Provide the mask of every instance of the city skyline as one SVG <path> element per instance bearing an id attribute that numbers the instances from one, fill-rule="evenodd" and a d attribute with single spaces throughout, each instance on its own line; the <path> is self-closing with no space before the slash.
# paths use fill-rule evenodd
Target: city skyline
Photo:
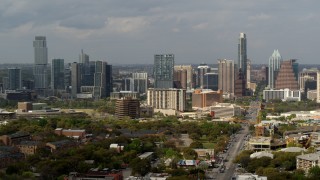
<path id="1" fill-rule="evenodd" d="M 152 64 L 154 54 L 173 53 L 176 57 L 176 64 L 189 64 L 196 61 L 209 63 L 215 63 L 217 59 L 228 59 L 237 60 L 237 39 L 240 32 L 246 33 L 250 40 L 247 45 L 248 53 L 248 59 L 252 60 L 252 64 L 267 64 L 270 53 L 274 49 L 280 49 L 284 59 L 297 59 L 308 64 L 316 64 L 317 54 L 317 41 L 319 14 L 316 7 L 320 2 L 313 0 L 307 2 L 291 1 L 287 0 L 279 2 L 274 0 L 258 1 L 249 0 L 241 2 L 235 0 L 218 2 L 205 0 L 200 2 L 190 1 L 152 1 L 138 0 L 134 2 L 116 1 L 86 1 L 82 0 L 74 1 L 40 1 L 36 3 L 28 1 L 6 1 L 1 3 L 2 12 L 0 19 L 3 25 L 0 29 L 0 36 L 2 40 L 0 44 L 1 54 L 0 63 L 10 62 L 15 63 L 33 63 L 32 47 L 29 46 L 35 36 L 42 35 L 47 37 L 49 60 L 61 58 L 68 62 L 75 62 L 78 58 L 79 51 L 83 49 L 89 54 L 92 60 L 102 60 L 114 64 Z M 20 53 L 15 53 L 18 48 Z"/>

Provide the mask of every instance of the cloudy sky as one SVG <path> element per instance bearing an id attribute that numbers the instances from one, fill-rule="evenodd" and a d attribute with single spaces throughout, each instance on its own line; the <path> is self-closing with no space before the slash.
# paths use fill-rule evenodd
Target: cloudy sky
<path id="1" fill-rule="evenodd" d="M 237 59 L 237 47 L 239 32 L 247 33 L 248 57 L 255 64 L 267 63 L 268 60 L 274 49 L 278 49 L 284 59 L 295 58 L 305 64 L 319 63 L 320 19 L 319 14 L 320 0 L 195 0 L 0 0 L 0 63 L 33 63 L 33 51 L 32 42 L 35 35 L 46 35 L 50 62 L 52 58 L 63 58 L 68 62 L 78 61 L 78 56 L 82 48 L 90 56 L 90 60 L 105 60 L 113 64 L 135 63 L 142 64 L 153 64 L 153 54 L 162 53 L 175 53 L 176 64 L 182 64 L 206 62 L 210 64 L 216 63 L 218 58 Z"/>

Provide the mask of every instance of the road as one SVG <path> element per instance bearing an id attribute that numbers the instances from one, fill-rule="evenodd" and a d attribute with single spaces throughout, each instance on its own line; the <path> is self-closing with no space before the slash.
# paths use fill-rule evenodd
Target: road
<path id="1" fill-rule="evenodd" d="M 221 173 L 220 172 L 216 174 L 215 179 L 222 180 L 228 180 L 232 178 L 234 174 L 236 167 L 236 166 L 233 162 L 234 159 L 241 150 L 245 142 L 245 136 L 247 136 L 249 129 L 248 125 L 243 125 L 243 130 L 242 130 L 237 134 L 236 134 L 234 139 L 231 143 L 230 147 L 228 150 L 223 156 L 226 161 L 224 164 L 225 168 L 225 172 Z"/>

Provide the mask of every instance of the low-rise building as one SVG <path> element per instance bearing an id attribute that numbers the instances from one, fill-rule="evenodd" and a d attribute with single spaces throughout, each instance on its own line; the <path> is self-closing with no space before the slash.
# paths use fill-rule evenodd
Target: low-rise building
<path id="1" fill-rule="evenodd" d="M 154 152 L 146 152 L 140 155 L 139 156 L 140 159 L 147 159 L 151 160 L 154 154 Z"/>
<path id="2" fill-rule="evenodd" d="M 205 160 L 208 156 L 212 161 L 214 158 L 214 149 L 193 149 L 197 154 L 199 158 L 204 158 Z"/>
<path id="3" fill-rule="evenodd" d="M 49 148 L 51 152 L 55 152 L 60 150 L 67 149 L 71 147 L 75 147 L 77 144 L 74 142 L 70 140 L 62 140 L 60 141 L 50 142 L 46 143 L 46 146 L 49 147 Z"/>
<path id="4" fill-rule="evenodd" d="M 300 155 L 296 157 L 296 165 L 297 169 L 301 169 L 305 171 L 306 172 L 308 172 L 310 169 L 311 168 L 315 166 L 320 166 L 320 153 L 318 152 L 316 153 L 306 154 Z"/>
<path id="5" fill-rule="evenodd" d="M 151 180 L 166 180 L 171 176 L 167 173 L 150 173 L 147 175 L 150 179 Z"/>
<path id="6" fill-rule="evenodd" d="M 239 174 L 235 176 L 235 180 L 267 180 L 267 177 L 266 176 L 262 176 L 256 175 L 250 173 L 247 173 L 243 174 Z"/>
<path id="7" fill-rule="evenodd" d="M 31 137 L 29 133 L 25 132 L 18 132 L 8 135 L 4 135 L 0 136 L 0 140 L 4 143 L 4 145 L 10 146 L 19 144 L 21 141 L 30 140 Z"/>
<path id="8" fill-rule="evenodd" d="M 84 173 L 70 172 L 68 178 L 66 179 L 71 180 L 123 180 L 123 175 L 121 171 L 115 170 L 110 170 L 106 168 L 101 170 L 100 170 L 97 168 L 92 168 L 86 173 Z"/>
<path id="9" fill-rule="evenodd" d="M 220 103 L 216 105 L 210 107 L 211 114 L 212 114 L 214 118 L 230 118 L 234 116 L 241 115 L 241 107 L 234 104 L 226 103 Z"/>
<path id="10" fill-rule="evenodd" d="M 286 142 L 282 140 L 276 139 L 274 139 L 270 137 L 253 137 L 249 139 L 249 147 L 251 150 L 258 151 L 265 151 L 274 150 L 278 148 L 282 148 L 286 147 Z"/>
<path id="11" fill-rule="evenodd" d="M 272 89 L 270 90 L 263 90 L 263 99 L 267 101 L 265 102 L 271 101 L 269 100 L 279 99 L 283 101 L 301 101 L 301 91 L 299 90 L 281 89 L 275 90 L 276 89 Z"/>
<path id="12" fill-rule="evenodd" d="M 68 137 L 77 139 L 81 139 L 85 138 L 86 134 L 86 131 L 85 130 L 77 129 L 70 129 L 56 128 L 54 132 L 56 132 L 54 133 L 60 136 L 62 135 Z"/>
<path id="13" fill-rule="evenodd" d="M 25 156 L 21 153 L 20 153 L 18 148 L 10 146 L 0 146 L 0 168 L 4 168 L 13 163 L 18 162 L 24 159 Z"/>
<path id="14" fill-rule="evenodd" d="M 20 152 L 26 155 L 33 155 L 35 154 L 37 150 L 40 146 L 41 143 L 36 141 L 22 141 L 16 146 L 19 148 Z"/>
<path id="15" fill-rule="evenodd" d="M 223 101 L 223 94 L 222 90 L 214 91 L 210 89 L 197 89 L 193 92 L 192 97 L 192 108 L 195 109 L 209 107 L 218 103 L 222 103 Z"/>

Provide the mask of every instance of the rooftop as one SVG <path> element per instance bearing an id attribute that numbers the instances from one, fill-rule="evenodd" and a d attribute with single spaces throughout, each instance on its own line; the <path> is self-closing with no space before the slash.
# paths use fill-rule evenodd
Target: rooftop
<path id="1" fill-rule="evenodd" d="M 32 146 L 36 146 L 40 144 L 40 142 L 36 141 L 22 141 L 21 140 L 20 145 Z"/>
<path id="2" fill-rule="evenodd" d="M 31 136 L 30 135 L 29 133 L 20 131 L 21 132 L 18 132 L 8 135 L 10 138 L 15 138 L 27 136 Z"/>
<path id="3" fill-rule="evenodd" d="M 318 161 L 320 158 L 320 153 L 317 152 L 317 153 L 306 154 L 297 156 L 297 159 L 301 159 L 309 161 Z"/>

